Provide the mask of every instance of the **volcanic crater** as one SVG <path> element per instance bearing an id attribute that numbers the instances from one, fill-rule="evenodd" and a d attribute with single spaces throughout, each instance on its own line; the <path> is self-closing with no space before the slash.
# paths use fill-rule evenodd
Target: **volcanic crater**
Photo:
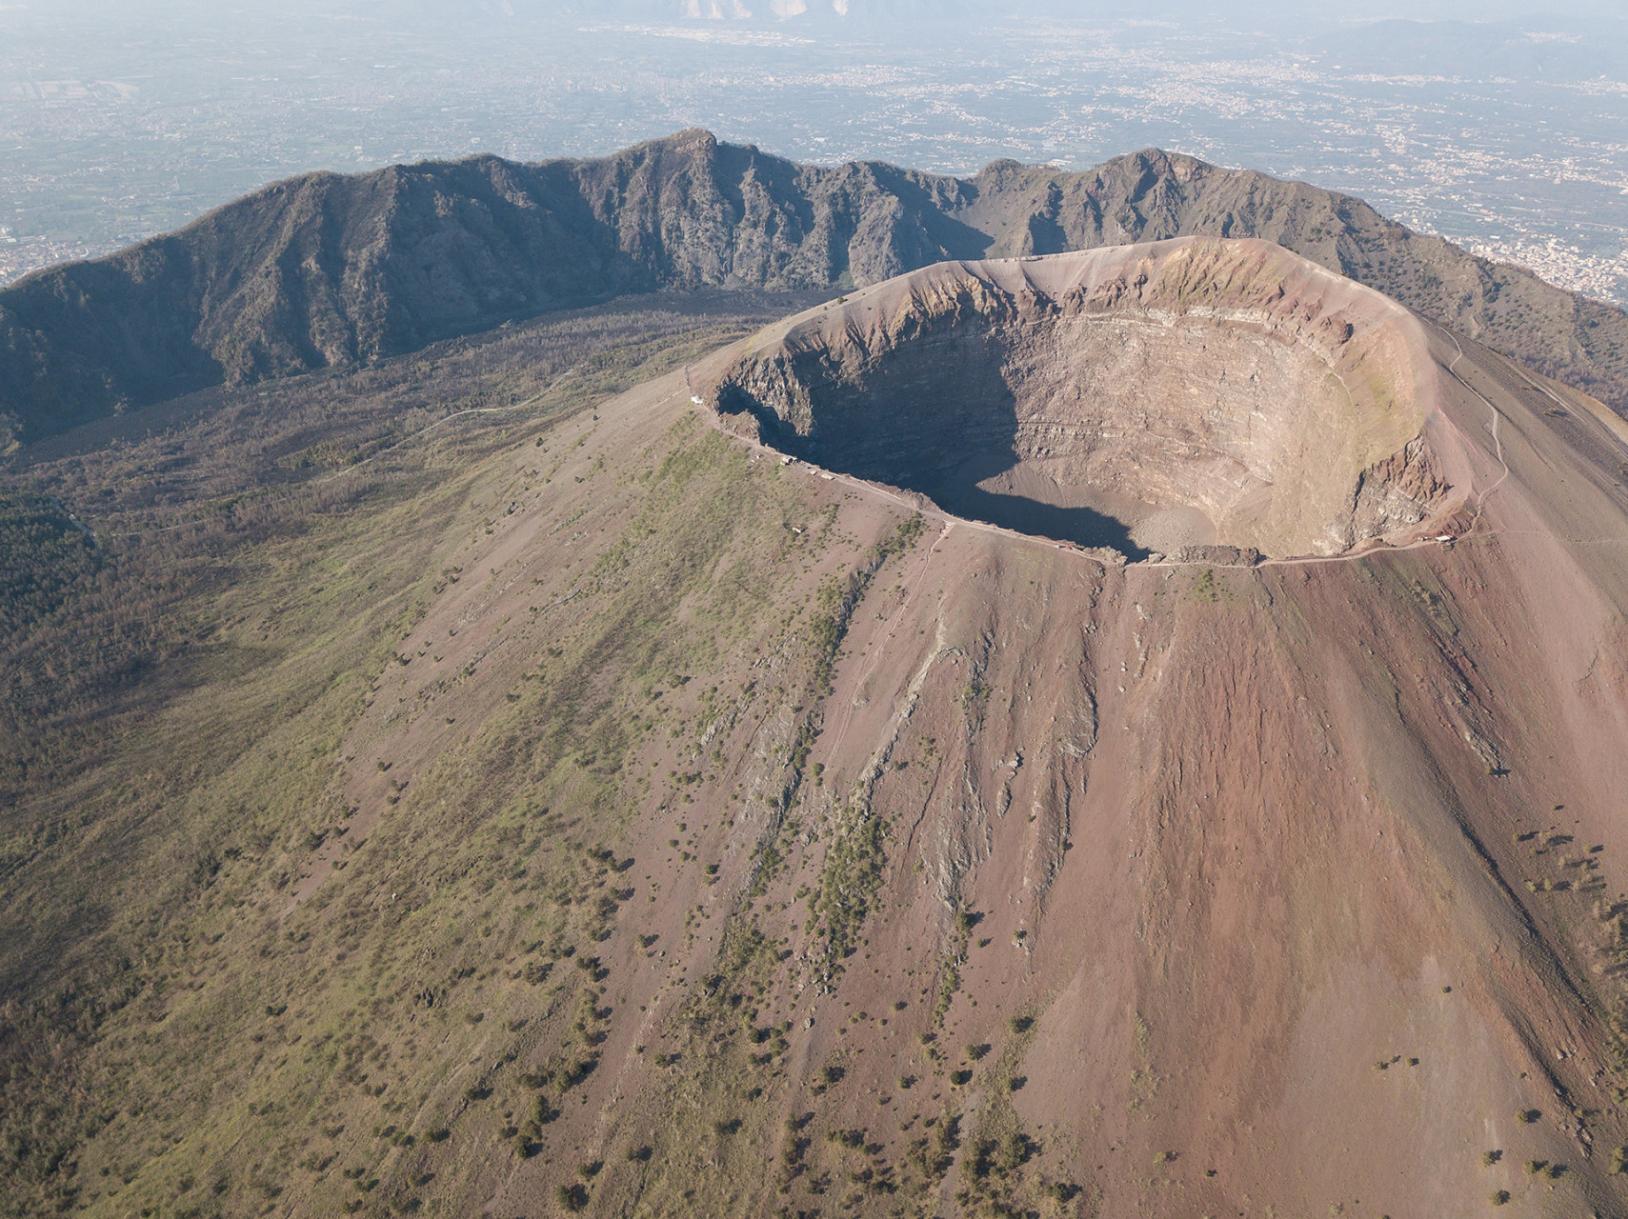
<path id="1" fill-rule="evenodd" d="M 1187 238 L 1044 257 L 937 264 L 805 313 L 758 336 L 715 378 L 712 403 L 731 426 L 754 426 L 762 443 L 830 470 L 920 493 L 952 514 L 1087 548 L 1110 548 L 1132 560 L 1231 550 L 1255 557 L 1334 556 L 1380 542 L 1410 540 L 1460 507 L 1441 448 L 1446 433 L 1435 426 L 1438 372 L 1421 322 L 1398 304 L 1271 244 L 1255 240 Z"/>

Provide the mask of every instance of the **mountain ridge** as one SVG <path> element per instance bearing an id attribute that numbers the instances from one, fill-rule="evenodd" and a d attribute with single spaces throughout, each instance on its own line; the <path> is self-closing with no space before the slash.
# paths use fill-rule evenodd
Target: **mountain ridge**
<path id="1" fill-rule="evenodd" d="M 605 157 L 522 164 L 493 156 L 387 167 L 361 176 L 317 172 L 276 183 L 169 233 L 105 258 L 41 270 L 0 293 L 0 440 L 27 441 L 106 415 L 216 384 L 238 385 L 325 368 L 371 363 L 442 339 L 620 295 L 707 287 L 836 289 L 871 283 L 941 260 L 1045 253 L 1185 235 L 1252 236 L 1268 239 L 1390 295 L 1415 310 L 1628 412 L 1628 312 L 1551 287 L 1526 271 L 1471 256 L 1442 239 L 1415 234 L 1352 197 L 1155 149 L 1126 154 L 1089 170 L 1064 172 L 999 160 L 966 179 L 862 161 L 827 167 L 801 164 L 691 128 Z"/>

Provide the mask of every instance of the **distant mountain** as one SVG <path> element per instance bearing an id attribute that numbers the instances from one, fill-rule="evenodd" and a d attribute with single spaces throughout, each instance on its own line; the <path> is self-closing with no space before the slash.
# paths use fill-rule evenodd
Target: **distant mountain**
<path id="1" fill-rule="evenodd" d="M 1052 252 L 1193 234 L 1261 237 L 1281 244 L 1628 412 L 1628 313 L 1553 287 L 1525 271 L 1474 257 L 1442 239 L 1415 234 L 1349 196 L 1153 150 L 1123 156 L 1081 173 L 998 162 L 968 180 L 865 162 L 826 167 L 802 165 L 693 130 L 601 158 L 522 165 L 493 157 L 405 166 L 354 176 L 319 173 L 276 184 L 209 214 L 185 229 L 102 259 L 44 270 L 0 291 L 0 425 L 19 441 L 48 435 L 119 410 L 215 384 L 240 384 L 327 367 L 370 362 L 510 320 L 626 294 L 714 287 L 834 288 L 871 283 L 936 261 Z"/>

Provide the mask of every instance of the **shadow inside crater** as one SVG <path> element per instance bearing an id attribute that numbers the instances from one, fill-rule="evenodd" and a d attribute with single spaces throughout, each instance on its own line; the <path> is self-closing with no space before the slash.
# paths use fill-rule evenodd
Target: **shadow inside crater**
<path id="1" fill-rule="evenodd" d="M 923 338 L 908 355 L 871 366 L 862 386 L 833 379 L 813 352 L 798 353 L 788 370 L 809 395 L 812 424 L 805 435 L 745 386 L 731 382 L 720 387 L 717 406 L 724 414 L 746 414 L 756 422 L 761 443 L 828 470 L 920 493 L 950 514 L 1081 547 L 1109 547 L 1139 561 L 1151 553 L 1133 541 L 1129 523 L 1091 507 L 1059 505 L 987 486 L 1024 463 L 1017 449 L 1018 413 L 1013 389 L 1002 374 L 1004 361 L 997 340 L 963 331 Z"/>
<path id="2" fill-rule="evenodd" d="M 1085 507 L 1060 506 L 1018 495 L 993 492 L 974 484 L 963 486 L 940 487 L 936 489 L 918 488 L 942 508 L 958 516 L 982 521 L 1019 532 L 1087 547 L 1109 547 L 1124 554 L 1132 561 L 1142 561 L 1152 553 L 1132 540 L 1129 524 L 1113 516 Z"/>
<path id="3" fill-rule="evenodd" d="M 1083 547 L 1111 547 L 1132 560 L 1149 557 L 1146 549 L 1132 540 L 1129 523 L 1078 502 L 1089 499 L 1089 488 L 1057 488 L 1066 506 L 1011 491 L 1012 473 L 1025 463 L 1019 448 L 1018 392 L 1035 392 L 1034 380 L 1011 369 L 1011 337 L 999 326 L 969 326 L 955 316 L 932 320 L 906 344 L 866 363 L 861 371 L 841 364 L 821 342 L 786 354 L 774 369 L 759 367 L 753 382 L 727 381 L 718 390 L 718 410 L 755 419 L 762 443 L 827 470 L 917 492 L 956 516 Z"/>

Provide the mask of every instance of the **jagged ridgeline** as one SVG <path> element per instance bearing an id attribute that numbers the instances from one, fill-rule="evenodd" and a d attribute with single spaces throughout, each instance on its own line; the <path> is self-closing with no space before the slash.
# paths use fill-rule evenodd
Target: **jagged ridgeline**
<path id="1" fill-rule="evenodd" d="M 998 161 L 971 179 L 925 174 L 870 162 L 810 167 L 688 130 L 602 159 L 520 164 L 493 157 L 396 167 L 362 175 L 311 174 L 268 187 L 170 234 L 104 259 L 45 270 L 0 293 L 0 433 L 13 442 L 42 437 L 107 414 L 216 384 L 236 385 L 321 368 L 366 363 L 500 323 L 626 294 L 713 287 L 838 288 L 870 284 L 938 261 L 1043 253 L 1196 234 L 1265 237 L 1624 410 L 1628 408 L 1628 317 L 1620 309 L 1551 287 L 1525 271 L 1476 258 L 1444 241 L 1411 233 L 1351 197 L 1150 149 L 1074 174 Z"/>

